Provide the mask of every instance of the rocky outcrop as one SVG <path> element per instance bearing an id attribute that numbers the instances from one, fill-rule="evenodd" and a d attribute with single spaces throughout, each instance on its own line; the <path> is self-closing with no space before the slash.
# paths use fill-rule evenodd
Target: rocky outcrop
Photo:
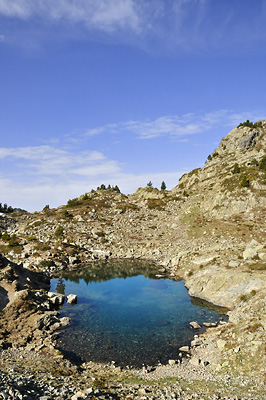
<path id="1" fill-rule="evenodd" d="M 190 296 L 200 298 L 209 301 L 219 306 L 229 309 L 233 308 L 236 304 L 239 298 L 244 295 L 248 295 L 254 291 L 255 292 L 265 289 L 265 278 L 263 273 L 254 275 L 250 273 L 238 271 L 233 273 L 229 270 L 224 269 L 211 266 L 211 267 L 201 270 L 186 279 L 186 286 L 189 290 Z"/>

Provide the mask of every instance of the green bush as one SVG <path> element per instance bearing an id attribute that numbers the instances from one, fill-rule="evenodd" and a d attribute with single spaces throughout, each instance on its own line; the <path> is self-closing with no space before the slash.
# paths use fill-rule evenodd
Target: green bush
<path id="1" fill-rule="evenodd" d="M 261 121 L 254 123 L 252 121 L 246 120 L 246 122 L 240 123 L 237 127 L 237 128 L 242 127 L 248 127 L 252 129 L 259 128 L 257 127 L 262 127 L 262 123 Z"/>
<path id="2" fill-rule="evenodd" d="M 74 207 L 82 204 L 82 202 L 77 199 L 79 198 L 76 198 L 68 200 L 67 205 L 69 207 Z"/>
<path id="3" fill-rule="evenodd" d="M 9 240 L 8 245 L 10 247 L 14 247 L 19 246 L 19 243 L 17 239 L 16 235 L 12 235 Z"/>
<path id="4" fill-rule="evenodd" d="M 243 187 L 248 187 L 250 186 L 250 182 L 249 178 L 245 175 L 244 174 L 241 178 L 240 185 Z"/>
<path id="5" fill-rule="evenodd" d="M 234 174 L 240 173 L 240 168 L 238 164 L 239 163 L 235 163 L 233 167 L 232 172 Z"/>
<path id="6" fill-rule="evenodd" d="M 43 251 L 50 250 L 51 247 L 47 244 L 43 243 L 38 243 L 35 247 L 36 250 Z"/>
<path id="7" fill-rule="evenodd" d="M 259 169 L 266 172 L 266 156 L 264 157 L 263 157 L 259 163 Z"/>
<path id="8" fill-rule="evenodd" d="M 2 235 L 2 237 L 1 237 L 3 241 L 4 241 L 8 242 L 10 239 L 10 235 L 5 231 Z"/>
<path id="9" fill-rule="evenodd" d="M 47 268 L 51 267 L 55 265 L 54 262 L 55 261 L 49 260 L 42 260 L 39 264 L 39 266 L 43 268 Z"/>
<path id="10" fill-rule="evenodd" d="M 250 165 L 253 166 L 259 166 L 259 163 L 255 158 L 251 160 Z"/>
<path id="11" fill-rule="evenodd" d="M 64 218 L 73 218 L 73 214 L 69 213 L 67 210 L 63 210 L 62 214 Z"/>
<path id="12" fill-rule="evenodd" d="M 64 231 L 63 227 L 62 226 L 58 226 L 58 227 L 55 232 L 55 237 L 58 239 L 62 237 L 63 237 Z"/>
<path id="13" fill-rule="evenodd" d="M 156 209 L 160 211 L 161 209 L 162 211 L 162 209 L 165 204 L 163 200 L 159 199 L 148 199 L 147 202 L 148 208 L 151 209 Z"/>
<path id="14" fill-rule="evenodd" d="M 30 235 L 26 238 L 28 242 L 37 241 L 37 238 L 35 236 L 31 235 Z"/>

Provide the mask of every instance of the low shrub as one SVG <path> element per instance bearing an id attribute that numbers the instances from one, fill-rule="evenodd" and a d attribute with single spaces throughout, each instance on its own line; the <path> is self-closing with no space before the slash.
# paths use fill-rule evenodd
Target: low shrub
<path id="1" fill-rule="evenodd" d="M 39 264 L 39 266 L 43 268 L 47 268 L 51 267 L 55 265 L 54 262 L 55 261 L 49 260 L 42 260 Z"/>
<path id="2" fill-rule="evenodd" d="M 259 121 L 255 123 L 251 122 L 253 121 L 246 120 L 246 122 L 240 123 L 237 127 L 237 128 L 242 127 L 248 127 L 252 129 L 253 129 L 257 128 L 262 127 L 262 123 L 263 122 Z"/>
<path id="3" fill-rule="evenodd" d="M 163 201 L 159 199 L 149 199 L 147 202 L 148 208 L 151 209 L 162 210 L 163 206 L 165 205 L 164 201 Z"/>
<path id="4" fill-rule="evenodd" d="M 55 237 L 59 239 L 59 238 L 63 237 L 64 231 L 63 227 L 61 225 L 59 226 L 58 226 L 55 232 Z"/>
<path id="5" fill-rule="evenodd" d="M 6 231 L 2 234 L 1 238 L 2 240 L 8 242 L 10 240 L 10 236 Z"/>
<path id="6" fill-rule="evenodd" d="M 28 242 L 37 241 L 37 238 L 35 236 L 31 235 L 26 238 Z"/>
<path id="7" fill-rule="evenodd" d="M 69 207 L 73 207 L 81 205 L 83 203 L 79 200 L 77 199 L 79 198 L 76 198 L 68 200 L 67 205 Z"/>
<path id="8" fill-rule="evenodd" d="M 36 250 L 43 251 L 50 250 L 51 247 L 47 244 L 43 243 L 38 243 L 35 247 Z"/>
<path id="9" fill-rule="evenodd" d="M 259 169 L 266 172 L 266 156 L 262 158 L 259 163 Z"/>
<path id="10" fill-rule="evenodd" d="M 243 187 L 248 187 L 250 186 L 250 182 L 249 178 L 245 175 L 244 174 L 241 178 L 240 185 Z"/>
<path id="11" fill-rule="evenodd" d="M 12 235 L 9 240 L 8 242 L 8 246 L 10 247 L 14 247 L 19 246 L 19 243 L 17 238 L 16 235 Z"/>
<path id="12" fill-rule="evenodd" d="M 238 164 L 239 163 L 235 163 L 233 167 L 232 172 L 234 174 L 240 173 L 240 168 Z"/>

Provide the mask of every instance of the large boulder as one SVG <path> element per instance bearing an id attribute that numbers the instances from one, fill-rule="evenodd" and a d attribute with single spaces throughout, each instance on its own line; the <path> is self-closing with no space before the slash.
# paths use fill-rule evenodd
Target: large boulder
<path id="1" fill-rule="evenodd" d="M 48 296 L 49 300 L 53 305 L 58 306 L 63 304 L 65 300 L 65 295 L 52 292 L 48 292 Z"/>
<path id="2" fill-rule="evenodd" d="M 77 303 L 77 295 L 73 294 L 71 294 L 67 296 L 67 303 L 72 305 Z"/>

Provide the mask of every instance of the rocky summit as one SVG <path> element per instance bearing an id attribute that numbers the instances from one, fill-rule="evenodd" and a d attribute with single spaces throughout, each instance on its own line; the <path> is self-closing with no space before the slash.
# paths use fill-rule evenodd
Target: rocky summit
<path id="1" fill-rule="evenodd" d="M 158 190 L 150 185 L 138 189 L 133 195 L 125 195 L 115 189 L 103 187 L 84 194 L 55 209 L 46 206 L 43 211 L 34 213 L 19 211 L 1 214 L 0 219 L 0 319 L 0 377 L 0 399 L 83 399 L 87 398 L 144 399 L 266 399 L 266 183 L 266 120 L 255 123 L 247 121 L 232 130 L 207 159 L 205 166 L 182 176 L 176 187 L 171 190 Z M 57 349 L 56 340 L 61 328 L 69 323 L 69 319 L 59 317 L 58 304 L 63 300 L 49 292 L 50 278 L 67 269 L 77 270 L 101 260 L 117 259 L 122 260 L 127 258 L 151 261 L 159 275 L 184 279 L 190 295 L 225 308 L 229 322 L 210 324 L 204 334 L 198 335 L 195 328 L 195 338 L 176 360 L 169 360 L 169 365 L 144 366 L 142 370 L 122 369 L 113 364 L 103 365 L 90 362 L 76 366 Z"/>

